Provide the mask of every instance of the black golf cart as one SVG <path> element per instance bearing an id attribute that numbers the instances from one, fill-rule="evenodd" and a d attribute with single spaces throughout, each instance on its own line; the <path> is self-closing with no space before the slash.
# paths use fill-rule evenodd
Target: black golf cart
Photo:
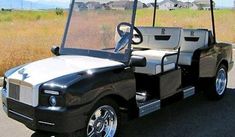
<path id="1" fill-rule="evenodd" d="M 225 93 L 228 79 L 228 71 L 233 67 L 232 54 L 232 46 L 229 44 L 216 42 L 216 36 L 212 0 L 210 0 L 210 4 L 212 24 L 212 31 L 207 29 L 185 29 L 178 27 L 161 27 L 155 25 L 157 12 L 157 1 L 155 0 L 154 8 L 145 9 L 144 4 L 136 0 L 130 1 L 109 0 L 78 1 L 72 0 L 71 6 L 63 40 L 61 47 L 53 47 L 52 52 L 57 56 L 17 67 L 10 70 L 5 73 L 3 90 L 2 89 L 3 107 L 8 116 L 24 124 L 29 128 L 39 133 L 42 132 L 61 134 L 68 134 L 64 136 L 112 137 L 116 135 L 122 121 L 124 117 L 130 119 L 141 117 L 158 110 L 172 99 L 184 99 L 193 95 L 202 87 L 207 95 L 210 99 L 221 99 Z M 153 25 L 147 26 L 135 25 L 136 17 L 136 13 L 145 18 L 145 13 L 153 10 Z M 149 22 L 147 18 L 142 22 Z M 140 13 L 136 10 L 142 9 Z"/>

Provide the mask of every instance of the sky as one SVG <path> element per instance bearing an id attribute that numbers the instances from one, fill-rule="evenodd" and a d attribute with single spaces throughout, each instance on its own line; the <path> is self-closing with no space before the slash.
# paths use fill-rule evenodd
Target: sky
<path id="1" fill-rule="evenodd" d="M 24 1 L 38 2 L 45 3 L 49 3 L 51 4 L 56 3 L 67 4 L 71 1 L 69 0 L 26 0 Z"/>
<path id="2" fill-rule="evenodd" d="M 66 8 L 68 7 L 71 0 L 4 0 L 0 0 L 0 8 L 8 8 L 12 7 L 16 8 L 20 8 L 22 4 L 22 1 L 23 1 L 24 6 L 26 9 L 29 8 L 53 8 L 57 7 Z M 215 0 L 216 4 L 216 7 L 232 7 L 234 6 L 233 3 L 234 0 Z M 153 0 L 140 0 L 141 2 L 148 3 L 155 1 Z M 180 0 L 185 2 L 189 1 L 192 2 L 195 0 Z M 79 0 L 82 1 L 93 1 L 91 0 Z M 162 0 L 158 0 L 158 2 L 164 1 Z M 108 1 L 113 1 L 111 0 L 105 0 Z M 106 1 L 104 0 L 99 0 L 102 1 Z M 92 0 L 94 1 L 96 0 Z"/>

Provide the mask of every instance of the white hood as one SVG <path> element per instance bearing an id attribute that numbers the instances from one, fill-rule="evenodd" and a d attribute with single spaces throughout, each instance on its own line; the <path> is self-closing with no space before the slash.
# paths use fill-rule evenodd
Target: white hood
<path id="1" fill-rule="evenodd" d="M 18 70 L 7 78 L 12 79 L 23 80 L 23 76 L 19 71 L 23 69 L 23 74 L 27 74 L 27 78 L 24 79 L 24 81 L 33 85 L 34 86 L 59 77 L 69 74 L 83 71 L 95 69 L 99 68 L 110 67 L 116 66 L 123 65 L 123 63 L 106 59 L 97 58 L 93 57 L 81 56 L 57 56 L 59 57 L 54 57 L 38 61 L 28 64 L 22 68 Z"/>

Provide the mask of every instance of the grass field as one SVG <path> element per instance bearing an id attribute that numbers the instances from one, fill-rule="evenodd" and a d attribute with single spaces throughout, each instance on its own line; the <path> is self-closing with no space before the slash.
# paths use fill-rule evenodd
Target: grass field
<path id="1" fill-rule="evenodd" d="M 10 68 L 15 66 L 51 56 L 50 49 L 53 45 L 58 45 L 61 43 L 61 39 L 63 34 L 64 26 L 66 19 L 66 15 L 62 16 L 57 16 L 54 11 L 45 12 L 39 11 L 41 12 L 35 12 L 20 11 L 16 12 L 0 12 L 0 49 L 1 47 L 0 54 L 0 76 L 5 71 Z"/>
<path id="2" fill-rule="evenodd" d="M 8 69 L 18 65 L 23 64 L 51 56 L 50 49 L 54 45 L 60 45 L 63 33 L 67 15 L 65 14 L 61 16 L 56 15 L 54 11 L 16 11 L 12 12 L 0 12 L 0 68 L 0 76 Z M 179 26 L 189 28 L 210 28 L 210 20 L 209 11 L 195 11 L 178 10 L 174 11 L 158 11 L 157 24 L 159 26 Z M 219 40 L 229 42 L 235 43 L 235 10 L 219 10 L 215 12 L 218 38 Z M 137 21 L 137 25 L 151 25 L 152 21 L 152 10 L 146 9 L 138 11 Z"/>

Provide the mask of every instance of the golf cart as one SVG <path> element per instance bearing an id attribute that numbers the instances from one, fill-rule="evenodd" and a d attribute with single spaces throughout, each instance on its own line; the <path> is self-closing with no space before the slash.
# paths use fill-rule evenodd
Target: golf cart
<path id="1" fill-rule="evenodd" d="M 204 88 L 205 94 L 211 99 L 221 99 L 225 94 L 228 78 L 228 71 L 230 71 L 233 65 L 232 58 L 232 45 L 224 43 L 217 43 L 216 38 L 212 0 L 210 0 L 210 4 L 212 24 L 212 31 L 205 29 L 185 29 L 178 27 L 159 27 L 155 25 L 157 12 L 157 1 L 155 0 L 153 11 L 153 24 L 150 26 L 139 26 L 135 25 L 137 9 L 141 8 L 141 3 L 136 0 L 131 1 L 107 0 L 94 0 L 90 1 L 86 0 L 78 1 L 72 0 L 64 35 L 61 47 L 53 47 L 51 50 L 55 57 L 53 57 L 27 64 L 11 69 L 5 73 L 2 94 L 3 107 L 8 116 L 24 124 L 32 130 L 49 134 L 62 134 L 66 136 L 112 137 L 117 135 L 120 124 L 124 119 L 131 119 L 141 117 L 158 110 L 172 99 L 185 99 L 195 94 L 198 89 Z"/>

